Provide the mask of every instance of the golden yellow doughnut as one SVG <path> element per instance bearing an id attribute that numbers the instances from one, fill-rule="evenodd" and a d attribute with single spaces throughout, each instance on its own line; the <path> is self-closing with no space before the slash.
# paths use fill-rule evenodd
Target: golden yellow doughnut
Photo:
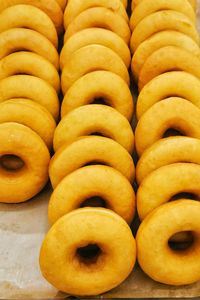
<path id="1" fill-rule="evenodd" d="M 134 10 L 137 5 L 143 1 L 144 0 L 132 0 L 132 12 Z M 188 1 L 191 5 L 196 12 L 197 6 L 197 0 L 188 0 Z"/>
<path id="2" fill-rule="evenodd" d="M 75 140 L 77 137 L 94 134 L 100 134 L 106 137 L 111 138 L 123 146 L 129 153 L 133 153 L 134 143 L 134 135 L 130 124 L 126 118 L 121 114 L 117 111 L 111 107 L 104 105 L 85 105 L 75 109 L 68 113 L 61 121 L 57 127 L 55 131 L 54 138 L 54 150 L 57 151 L 65 142 L 69 143 Z"/>
<path id="3" fill-rule="evenodd" d="M 127 223 L 119 216 L 110 210 L 101 208 L 82 208 L 68 214 L 58 220 L 52 227 L 48 233 L 42 245 L 40 253 L 40 266 L 43 276 L 53 285 L 58 289 L 69 294 L 80 296 L 98 295 L 111 289 L 117 286 L 125 280 L 131 272 L 134 266 L 136 258 L 136 250 L 135 241 L 131 231 Z M 59 252 L 54 250 L 59 248 Z M 89 247 L 90 251 L 86 251 Z"/>
<path id="4" fill-rule="evenodd" d="M 121 57 L 125 64 L 127 68 L 129 67 L 131 59 L 130 51 L 127 45 L 121 37 L 114 32 L 112 31 L 101 28 L 89 28 L 79 31 L 74 34 L 68 39 L 67 40 L 62 49 L 60 56 L 60 62 L 61 70 L 74 52 L 82 47 L 92 44 L 99 44 L 107 47 L 111 49 L 115 52 Z"/>
<path id="5" fill-rule="evenodd" d="M 155 170 L 148 175 L 141 183 L 138 190 L 137 195 L 137 208 L 140 219 L 142 220 L 150 213 L 156 208 L 169 201 L 175 196 L 181 193 L 189 193 L 194 195 L 198 199 L 200 199 L 200 188 L 199 183 L 200 169 L 200 165 L 192 163 L 176 163 L 164 166 L 163 166 Z"/>
<path id="6" fill-rule="evenodd" d="M 36 53 L 36 54 L 40 55 L 45 58 L 49 61 L 54 65 L 56 69 L 59 69 L 59 57 L 58 53 L 56 49 L 49 40 L 39 33 L 35 31 L 29 29 L 19 28 L 13 28 L 0 33 L 0 59 L 1 59 L 10 54 L 21 50 L 25 50 Z"/>
<path id="7" fill-rule="evenodd" d="M 25 28 L 30 29 L 42 34 L 45 37 L 57 48 L 58 44 L 58 38 L 57 33 L 55 27 L 53 23 L 46 13 L 36 7 L 35 7 L 31 5 L 25 5 L 21 4 L 23 5 L 18 5 L 10 6 L 4 10 L 0 12 L 0 32 L 3 32 L 13 28 Z"/>
<path id="8" fill-rule="evenodd" d="M 64 11 L 66 6 L 68 2 L 68 0 L 56 0 L 60 6 L 63 11 Z"/>
<path id="9" fill-rule="evenodd" d="M 199 237 L 200 233 L 200 225 L 199 221 L 200 207 L 200 203 L 192 200 L 181 199 L 181 200 L 165 204 L 153 211 L 142 223 L 137 233 L 136 239 L 137 251 L 137 258 L 140 266 L 146 274 L 154 280 L 162 283 L 176 286 L 194 283 L 200 279 L 200 263 L 199 259 L 200 245 L 200 241 Z M 183 233 L 186 231 L 192 232 L 194 239 L 193 243 L 185 250 L 175 250 L 169 246 L 169 239 L 178 232 Z"/>
<path id="10" fill-rule="evenodd" d="M 139 45 L 134 54 L 132 59 L 131 66 L 132 72 L 136 81 L 138 81 L 138 78 L 141 70 L 144 64 L 150 55 L 157 50 L 163 47 L 168 46 L 174 46 L 179 47 L 188 51 L 199 58 L 200 58 L 200 50 L 199 45 L 195 42 L 188 36 L 180 32 L 176 31 L 172 31 L 164 30 L 166 31 L 161 31 L 157 33 L 156 33 L 146 40 Z"/>
<path id="11" fill-rule="evenodd" d="M 151 80 L 155 77 L 163 73 L 176 70 L 184 71 L 192 74 L 200 79 L 200 59 L 188 51 L 178 47 L 172 46 L 167 46 L 156 50 L 153 54 L 148 57 L 142 68 L 140 72 L 138 85 L 140 90 Z"/>
<path id="12" fill-rule="evenodd" d="M 126 20 L 117 13 L 114 12 L 109 9 L 102 7 L 94 7 L 86 10 L 79 14 L 69 25 L 65 33 L 64 39 L 65 43 L 69 37 L 70 37 L 77 32 L 84 29 L 93 27 L 97 27 L 107 29 L 112 31 L 119 35 L 127 44 L 129 44 L 130 36 L 131 34 L 129 26 Z"/>
<path id="13" fill-rule="evenodd" d="M 157 0 L 151 1 L 147 0 L 143 0 L 136 6 L 132 13 L 130 21 L 130 27 L 132 32 L 139 22 L 149 15 L 155 12 L 163 10 L 170 10 L 179 12 L 185 15 L 195 24 L 196 24 L 196 15 L 193 8 L 191 6 L 188 1 L 189 0 L 178 0 L 174 1 L 164 0 Z"/>
<path id="14" fill-rule="evenodd" d="M 173 72 L 168 72 L 157 76 L 147 83 L 141 91 L 138 97 L 137 103 L 136 110 L 137 119 L 140 119 L 143 114 L 154 104 L 158 102 L 171 96 L 175 96 L 179 97 L 184 98 L 189 101 L 190 101 L 200 109 L 200 80 L 192 74 L 182 71 L 171 71 Z"/>
<path id="15" fill-rule="evenodd" d="M 75 108 L 79 107 L 79 106 L 93 103 L 97 99 L 102 99 L 106 104 L 111 106 L 121 113 L 123 115 L 130 121 L 131 121 L 133 115 L 134 107 L 132 96 L 129 88 L 125 81 L 119 76 L 114 73 L 107 71 L 96 71 L 87 74 L 79 78 L 68 90 L 63 100 L 61 108 L 61 115 L 62 117 Z"/>
<path id="16" fill-rule="evenodd" d="M 129 86 L 130 80 L 128 71 L 122 59 L 112 50 L 104 46 L 100 45 L 92 44 L 94 45 L 89 45 L 81 48 L 74 52 L 64 66 L 63 71 L 61 77 L 61 82 L 62 90 L 64 95 L 74 82 L 84 75 L 93 71 L 103 70 L 112 72 L 120 76 Z"/>
<path id="17" fill-rule="evenodd" d="M 48 15 L 54 24 L 56 29 L 58 33 L 61 33 L 63 29 L 63 13 L 60 6 L 59 5 L 56 1 L 57 0 L 39 0 L 41 1 L 35 0 L 1 0 L 0 5 L 0 13 L 2 13 L 2 11 L 9 7 L 21 4 L 29 5 L 34 6 L 38 8 Z"/>
<path id="18" fill-rule="evenodd" d="M 199 157 L 200 149 L 200 140 L 195 138 L 179 136 L 174 137 L 170 137 L 163 139 L 159 140 L 146 150 L 140 158 L 137 164 L 136 171 L 136 178 L 139 185 L 150 173 L 159 168 L 163 166 L 178 162 L 182 162 L 195 163 L 200 165 L 200 155 Z"/>
<path id="19" fill-rule="evenodd" d="M 68 175 L 72 172 L 81 167 L 87 165 L 91 163 L 102 164 L 107 165 L 114 168 L 120 172 L 132 183 L 133 183 L 135 175 L 135 169 L 133 160 L 130 154 L 119 144 L 113 140 L 109 138 L 98 136 L 84 136 L 86 137 L 79 138 L 75 140 L 71 143 L 64 144 L 55 154 L 51 160 L 49 168 L 49 172 L 50 180 L 54 189 L 64 177 Z"/>
<path id="20" fill-rule="evenodd" d="M 9 203 L 20 203 L 28 200 L 42 190 L 48 180 L 48 168 L 50 157 L 48 149 L 39 135 L 29 128 L 23 125 L 12 122 L 0 124 L 0 139 L 1 143 L 0 148 L 0 159 L 7 155 L 15 155 L 23 161 L 23 167 L 15 172 L 6 168 L 0 163 L 0 202 Z"/>
<path id="21" fill-rule="evenodd" d="M 195 42 L 199 44 L 199 35 L 195 25 L 188 17 L 181 13 L 176 11 L 168 10 L 163 10 L 151 14 L 146 17 L 140 21 L 133 31 L 130 44 L 134 52 L 140 44 L 151 36 L 157 32 L 165 30 L 173 30 L 181 32 L 191 37 Z"/>
<path id="22" fill-rule="evenodd" d="M 32 52 L 20 51 L 21 52 L 16 52 L 9 55 L 0 60 L 0 80 L 1 80 L 10 76 L 19 74 L 23 74 L 32 75 L 40 78 L 43 79 L 50 84 L 51 84 L 54 89 L 58 92 L 59 92 L 60 88 L 60 80 L 59 75 L 56 69 L 48 60 L 41 56 L 37 54 Z"/>
<path id="23" fill-rule="evenodd" d="M 139 156 L 141 156 L 143 152 L 157 141 L 163 138 L 164 134 L 170 129 L 174 129 L 186 136 L 192 137 L 200 139 L 200 109 L 190 102 L 182 98 L 175 97 L 171 97 L 164 101 L 159 102 L 155 104 L 147 111 L 143 115 L 138 122 L 137 127 L 135 133 L 135 139 L 136 149 Z"/>
<path id="24" fill-rule="evenodd" d="M 54 88 L 44 80 L 34 76 L 26 75 L 13 75 L 15 76 L 10 76 L 4 79 L 0 80 L 0 103 L 3 101 L 14 98 L 25 98 L 30 99 L 38 103 L 46 108 L 52 115 L 56 120 L 58 119 L 59 109 L 59 101 L 58 96 Z"/>
<path id="25" fill-rule="evenodd" d="M 15 99 L 11 99 L 0 103 L 0 123 L 10 122 L 14 122 L 22 124 L 30 128 L 38 134 L 42 139 L 50 150 L 52 146 L 54 131 L 56 127 L 55 121 L 49 111 L 45 108 L 39 104 L 31 100 L 25 99 L 17 98 Z"/>

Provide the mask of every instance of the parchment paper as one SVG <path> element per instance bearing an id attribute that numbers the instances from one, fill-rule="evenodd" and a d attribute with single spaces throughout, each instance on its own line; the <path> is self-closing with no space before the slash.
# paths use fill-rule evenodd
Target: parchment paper
<path id="1" fill-rule="evenodd" d="M 32 200 L 23 204 L 12 205 L 0 204 L 0 299 L 48 299 L 63 298 L 68 296 L 58 291 L 45 281 L 40 273 L 38 261 L 39 252 L 41 244 L 47 230 L 48 232 L 47 209 L 48 202 L 51 192 L 50 184 L 45 190 Z M 137 265 L 129 278 L 117 288 L 99 297 L 102 298 L 188 298 L 200 296 L 200 282 L 195 284 L 178 288 L 156 283 L 145 275 Z M 200 33 L 200 14 L 198 9 L 198 28 Z M 198 7 L 200 7 L 200 0 L 198 0 Z"/>

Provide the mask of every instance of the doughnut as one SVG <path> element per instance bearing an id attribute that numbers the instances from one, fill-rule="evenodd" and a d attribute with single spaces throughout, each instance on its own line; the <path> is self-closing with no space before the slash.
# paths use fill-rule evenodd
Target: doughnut
<path id="1" fill-rule="evenodd" d="M 115 52 L 121 57 L 125 64 L 128 69 L 131 60 L 130 51 L 127 45 L 121 37 L 114 32 L 112 31 L 101 28 L 88 28 L 80 31 L 74 34 L 68 39 L 67 40 L 62 49 L 60 56 L 60 62 L 61 70 L 74 52 L 82 47 L 92 44 L 99 44 L 105 46 L 109 48 Z"/>
<path id="2" fill-rule="evenodd" d="M 126 9 L 128 5 L 128 0 L 121 0 L 121 1 L 123 4 Z"/>
<path id="3" fill-rule="evenodd" d="M 195 198 L 200 199 L 200 188 L 199 183 L 200 169 L 200 165 L 192 163 L 175 163 L 169 165 L 163 166 L 155 170 L 148 175 L 141 183 L 137 192 L 137 208 L 140 220 L 143 220 L 150 213 L 156 208 L 169 201 L 175 196 L 181 193 L 188 193 L 193 194 Z"/>
<path id="4" fill-rule="evenodd" d="M 77 108 L 68 113 L 61 121 L 57 127 L 55 131 L 54 138 L 54 150 L 57 151 L 63 144 L 67 142 L 69 143 L 75 140 L 77 137 L 94 134 L 97 135 L 102 135 L 111 138 L 123 146 L 129 153 L 133 153 L 134 143 L 134 135 L 130 124 L 126 118 L 117 111 L 111 107 L 104 105 L 100 105 L 95 104 L 91 105 L 85 105 Z"/>
<path id="5" fill-rule="evenodd" d="M 148 215 L 142 223 L 138 230 L 136 238 L 137 252 L 137 258 L 140 266 L 147 275 L 154 280 L 162 283 L 176 286 L 194 283 L 200 279 L 200 262 L 199 258 L 200 246 L 200 241 L 199 237 L 200 231 L 199 217 L 200 213 L 200 203 L 192 200 L 181 199 L 161 206 Z M 186 231 L 192 233 L 194 239 L 191 245 L 184 250 L 176 250 L 170 247 L 169 241 L 172 236 L 178 232 L 183 233 Z"/>
<path id="6" fill-rule="evenodd" d="M 61 82 L 62 90 L 64 95 L 74 82 L 84 75 L 93 71 L 101 70 L 110 71 L 118 75 L 124 79 L 129 86 L 130 80 L 128 71 L 125 64 L 120 57 L 113 51 L 105 46 L 93 44 L 94 45 L 89 45 L 81 48 L 74 52 L 64 66 L 63 71 L 61 77 Z"/>
<path id="7" fill-rule="evenodd" d="M 13 75 L 22 74 L 32 75 L 40 78 L 43 79 L 53 86 L 53 88 L 58 92 L 59 92 L 60 86 L 60 79 L 58 73 L 56 69 L 48 60 L 41 56 L 35 53 L 31 52 L 19 51 L 21 52 L 16 52 L 9 55 L 0 60 L 0 80 L 8 77 Z"/>
<path id="8" fill-rule="evenodd" d="M 126 11 L 121 1 L 122 0 L 83 0 L 85 1 L 79 0 L 74 0 L 69 2 L 65 10 L 64 15 L 64 25 L 65 29 L 67 29 L 70 23 L 81 13 L 87 9 L 94 7 L 104 7 L 118 14 L 122 17 L 127 21 L 128 21 L 128 16 Z"/>
<path id="9" fill-rule="evenodd" d="M 139 156 L 149 147 L 164 136 L 167 132 L 167 130 L 174 129 L 186 136 L 192 137 L 200 139 L 200 109 L 190 102 L 182 98 L 175 97 L 171 97 L 164 101 L 161 101 L 155 104 L 147 111 L 143 115 L 140 119 L 137 126 L 135 133 L 135 139 L 136 149 Z"/>
<path id="10" fill-rule="evenodd" d="M 114 32 L 120 36 L 127 44 L 129 44 L 130 36 L 131 34 L 129 26 L 126 20 L 117 13 L 116 13 L 111 10 L 104 7 L 94 7 L 86 10 L 79 14 L 69 25 L 65 33 L 64 39 L 65 43 L 69 37 L 70 37 L 77 32 L 84 29 L 94 27 L 98 27 L 110 30 Z"/>
<path id="11" fill-rule="evenodd" d="M 180 32 L 176 31 L 172 31 L 164 30 L 166 31 L 161 31 L 153 35 L 149 38 L 140 44 L 138 48 L 136 50 L 133 56 L 131 66 L 132 72 L 136 81 L 138 81 L 138 78 L 141 70 L 145 62 L 152 53 L 157 50 L 163 47 L 168 46 L 174 46 L 182 48 L 190 52 L 194 55 L 200 58 L 200 50 L 199 45 L 195 42 L 188 36 Z"/>
<path id="12" fill-rule="evenodd" d="M 34 76 L 26 75 L 13 75 L 15 76 L 10 76 L 4 79 L 0 80 L 0 103 L 3 101 L 14 98 L 25 98 L 30 99 L 38 103 L 46 108 L 52 115 L 56 120 L 58 119 L 59 109 L 59 102 L 57 94 L 53 87 L 44 80 Z"/>
<path id="13" fill-rule="evenodd" d="M 22 99 L 18 98 L 16 99 L 11 99 L 0 103 L 0 123 L 13 122 L 20 123 L 30 128 L 38 134 L 42 139 L 45 143 L 48 148 L 51 149 L 52 145 L 54 132 L 56 125 L 55 121 L 50 113 L 44 107 L 37 103 L 27 99 Z"/>
<path id="14" fill-rule="evenodd" d="M 172 46 L 168 46 L 159 49 L 149 56 L 143 66 L 140 72 L 138 85 L 140 90 L 152 79 L 157 76 L 163 73 L 176 70 L 183 71 L 190 73 L 199 78 L 200 78 L 200 59 L 188 51 L 178 47 Z"/>
<path id="15" fill-rule="evenodd" d="M 119 76 L 114 73 L 107 71 L 96 71 L 87 74 L 79 78 L 68 90 L 63 100 L 61 110 L 61 115 L 62 117 L 75 108 L 84 105 L 92 103 L 97 99 L 103 99 L 106 104 L 111 106 L 121 113 L 123 115 L 130 121 L 131 121 L 133 115 L 134 107 L 132 96 L 129 88 L 125 81 Z"/>
<path id="16" fill-rule="evenodd" d="M 195 163 L 200 165 L 200 159 L 199 155 L 200 151 L 200 140 L 195 138 L 179 136 L 174 137 L 170 137 L 160 140 L 155 143 L 145 151 L 139 160 L 137 164 L 136 171 L 136 178 L 139 185 L 150 173 L 159 168 L 163 166 L 178 162 L 182 162 Z"/>
<path id="17" fill-rule="evenodd" d="M 57 33 L 55 27 L 53 23 L 46 13 L 45 13 L 36 7 L 35 7 L 31 5 L 15 5 L 7 8 L 0 13 L 0 31 L 1 33 L 10 29 L 15 28 L 21 28 L 19 27 L 30 29 L 42 34 L 45 37 L 57 48 L 58 44 L 58 38 Z"/>
<path id="18" fill-rule="evenodd" d="M 91 163 L 102 164 L 107 165 L 114 168 L 120 172 L 132 183 L 133 183 L 135 175 L 135 169 L 132 157 L 122 146 L 113 140 L 109 138 L 98 136 L 84 136 L 86 137 L 79 138 L 70 143 L 65 144 L 60 148 L 58 150 L 51 160 L 49 168 L 49 172 L 50 180 L 54 189 L 64 177 L 68 175 L 72 172 L 79 168 Z"/>
<path id="19" fill-rule="evenodd" d="M 29 128 L 21 124 L 10 122 L 0 124 L 0 138 L 1 142 L 0 149 L 0 161 L 5 156 L 10 155 L 15 156 L 23 161 L 23 167 L 19 170 L 9 170 L 0 162 L 0 202 L 7 203 L 20 203 L 28 200 L 40 192 L 48 180 L 48 166 L 50 159 L 49 151 L 45 144 L 38 134 Z"/>
<path id="20" fill-rule="evenodd" d="M 136 111 L 137 119 L 140 119 L 143 114 L 154 104 L 158 102 L 171 96 L 175 96 L 179 97 L 184 98 L 189 101 L 190 101 L 200 109 L 200 80 L 192 74 L 182 71 L 171 71 L 157 76 L 147 83 L 141 91 L 138 97 Z"/>
<path id="21" fill-rule="evenodd" d="M 188 17 L 181 13 L 176 11 L 168 10 L 163 10 L 151 14 L 146 17 L 140 21 L 133 31 L 130 43 L 131 47 L 134 52 L 141 43 L 155 33 L 160 31 L 169 30 L 173 30 L 181 32 L 191 37 L 195 42 L 199 44 L 199 35 L 195 25 Z"/>
<path id="22" fill-rule="evenodd" d="M 58 71 L 59 67 L 59 56 L 57 51 L 50 41 L 38 32 L 29 29 L 19 28 L 13 28 L 0 33 L 0 59 L 1 59 L 10 54 L 21 50 L 26 50 L 40 55 L 48 60 L 55 66 Z"/>
<path id="23" fill-rule="evenodd" d="M 22 4 L 34 6 L 38 8 L 44 12 L 46 14 L 47 14 L 54 24 L 56 29 L 58 33 L 61 33 L 63 28 L 63 13 L 60 6 L 59 5 L 56 0 L 39 0 L 41 1 L 35 0 L 1 0 L 0 5 L 0 13 L 2 13 L 2 11 L 9 7 L 19 5 L 17 4 Z M 16 26 L 19 27 L 24 27 L 22 26 Z M 33 15 L 35 19 L 35 17 L 37 16 Z M 17 18 L 18 18 L 17 14 L 16 17 Z M 31 18 L 31 14 L 29 17 Z M 42 19 L 44 16 L 43 14 L 43 16 Z"/>
<path id="24" fill-rule="evenodd" d="M 110 210 L 102 208 L 83 208 L 74 211 L 62 217 L 55 223 L 47 234 L 41 248 L 40 255 L 40 266 L 43 276 L 54 286 L 58 289 L 69 294 L 79 296 L 90 296 L 101 294 L 117 286 L 125 280 L 131 272 L 134 266 L 136 258 L 136 250 L 135 241 L 131 231 L 127 223 L 119 216 Z M 59 252 L 54 250 L 59 248 Z"/>
<path id="25" fill-rule="evenodd" d="M 193 8 L 191 6 L 188 1 L 189 0 L 178 0 L 174 1 L 162 0 L 156 0 L 152 1 L 146 0 L 142 0 L 135 8 L 132 13 L 130 21 L 130 27 L 132 32 L 139 22 L 149 15 L 158 11 L 165 10 L 170 10 L 179 12 L 185 15 L 195 24 L 196 24 L 196 15 Z"/>
<path id="26" fill-rule="evenodd" d="M 197 0 L 188 0 L 188 1 L 191 5 L 196 12 L 197 6 Z M 143 1 L 144 0 L 132 0 L 132 11 L 136 8 L 134 7 Z"/>
<path id="27" fill-rule="evenodd" d="M 64 11 L 66 6 L 68 2 L 68 0 L 56 0 L 63 11 Z"/>

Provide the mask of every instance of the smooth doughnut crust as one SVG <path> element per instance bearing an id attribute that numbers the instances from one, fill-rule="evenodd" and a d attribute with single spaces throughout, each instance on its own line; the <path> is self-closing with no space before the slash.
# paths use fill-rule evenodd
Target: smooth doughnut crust
<path id="1" fill-rule="evenodd" d="M 19 74 L 23 74 L 32 75 L 40 78 L 43 79 L 53 86 L 52 87 L 58 92 L 59 92 L 60 88 L 60 79 L 58 73 L 56 69 L 48 60 L 41 56 L 35 53 L 31 52 L 19 51 L 21 52 L 16 52 L 9 55 L 0 60 L 0 80 L 1 80 L 10 76 Z"/>
<path id="2" fill-rule="evenodd" d="M 135 133 L 135 137 L 136 149 L 139 156 L 141 156 L 143 152 L 157 141 L 162 138 L 168 129 L 174 129 L 180 131 L 183 135 L 200 139 L 200 109 L 193 104 L 186 100 L 181 98 L 172 97 L 157 103 L 152 106 L 147 112 L 143 114 L 138 123 Z"/>
<path id="3" fill-rule="evenodd" d="M 78 169 L 64 177 L 64 178 L 56 187 L 50 199 L 48 210 L 48 217 L 50 224 L 53 224 L 61 217 L 75 209 L 79 208 L 84 204 L 85 200 L 95 197 L 101 197 L 105 202 L 106 207 L 114 211 L 130 224 L 132 222 L 135 212 L 135 195 L 132 187 L 128 180 L 121 173 L 115 169 L 107 166 L 97 165 L 92 166 L 88 166 Z M 91 204 L 86 206 L 93 206 L 92 201 Z"/>
<path id="4" fill-rule="evenodd" d="M 104 7 L 118 14 L 122 17 L 127 21 L 128 21 L 128 16 L 124 7 L 121 1 L 122 0 L 84 0 L 86 1 L 78 0 L 74 0 L 69 2 L 65 10 L 64 15 L 64 26 L 66 30 L 67 28 L 72 21 L 81 13 L 87 9 L 94 7 Z"/>
<path id="5" fill-rule="evenodd" d="M 146 150 L 138 161 L 136 169 L 136 176 L 138 184 L 139 184 L 152 172 L 160 167 L 174 163 L 181 162 L 195 163 L 200 165 L 200 155 L 199 157 L 200 149 L 200 140 L 195 138 L 186 137 L 180 136 L 171 137 L 159 140 Z"/>
<path id="6" fill-rule="evenodd" d="M 111 72 L 107 71 L 96 71 L 87 74 L 79 78 L 69 89 L 65 95 L 62 103 L 61 110 L 61 115 L 62 117 L 75 108 L 84 105 L 93 103 L 95 99 L 102 99 L 106 104 L 111 106 L 121 113 L 123 115 L 130 121 L 131 121 L 133 115 L 134 107 L 132 96 L 129 88 L 125 81 L 119 76 Z"/>
<path id="7" fill-rule="evenodd" d="M 55 188 L 64 177 L 79 168 L 89 164 L 90 163 L 102 164 L 107 165 L 114 168 L 120 172 L 132 183 L 133 183 L 135 175 L 135 169 L 132 157 L 121 145 L 111 139 L 105 137 L 97 136 L 88 136 L 86 137 L 78 138 L 73 142 L 69 144 L 64 144 L 56 153 L 51 160 L 49 168 L 49 174 L 51 181 L 53 187 Z"/>
<path id="8" fill-rule="evenodd" d="M 63 13 L 60 6 L 59 5 L 56 1 L 57 0 L 39 0 L 41 1 L 35 0 L 1 0 L 0 7 L 0 13 L 2 13 L 2 11 L 9 7 L 20 4 L 26 4 L 34 6 L 38 8 L 48 15 L 53 22 L 55 26 L 58 33 L 61 33 L 63 28 Z"/>
<path id="9" fill-rule="evenodd" d="M 0 164 L 0 202 L 9 203 L 20 203 L 28 200 L 40 192 L 48 180 L 48 167 L 50 159 L 49 151 L 41 138 L 31 129 L 23 125 L 16 123 L 10 122 L 0 124 L 0 139 L 1 143 L 0 150 L 0 156 L 8 154 L 17 156 L 25 163 L 24 167 L 16 172 L 6 170 Z"/>
<path id="10" fill-rule="evenodd" d="M 182 71 L 171 71 L 157 76 L 147 83 L 141 91 L 138 97 L 137 102 L 136 111 L 137 119 L 140 119 L 143 114 L 152 106 L 156 103 L 171 96 L 175 96 L 183 98 L 191 102 L 199 108 L 200 108 L 200 80 L 192 74 Z"/>
<path id="11" fill-rule="evenodd" d="M 42 105 L 51 113 L 53 117 L 57 120 L 59 112 L 59 102 L 57 94 L 53 87 L 44 80 L 34 76 L 26 75 L 13 75 L 15 76 L 10 76 L 4 79 L 0 80 L 0 102 L 10 99 L 15 98 L 25 98 L 30 99 Z"/>
<path id="12" fill-rule="evenodd" d="M 120 57 L 112 50 L 104 46 L 100 45 L 92 44 L 94 45 L 89 45 L 81 48 L 74 52 L 64 66 L 63 71 L 61 77 L 61 82 L 63 94 L 65 94 L 70 87 L 71 87 L 74 82 L 87 73 L 99 70 L 103 70 L 110 71 L 120 76 L 125 80 L 128 85 L 130 84 L 130 80 L 128 71 L 124 63 Z"/>
<path id="13" fill-rule="evenodd" d="M 17 99 L 11 99 L 0 103 L 0 123 L 10 122 L 14 122 L 22 124 L 30 128 L 38 134 L 42 139 L 45 143 L 48 148 L 51 149 L 53 141 L 53 137 L 56 126 L 55 121 L 52 116 L 47 109 L 37 103 L 32 101 L 32 100 L 16 98 Z"/>
<path id="14" fill-rule="evenodd" d="M 198 183 L 200 174 L 200 165 L 191 163 L 176 163 L 168 165 L 159 168 L 149 174 L 141 183 L 138 190 L 137 195 L 137 208 L 140 219 L 142 220 L 150 213 L 156 208 L 169 201 L 176 195 L 180 193 L 190 193 L 194 195 L 198 199 L 200 199 L 200 188 Z"/>
<path id="15" fill-rule="evenodd" d="M 86 208 L 76 210 L 59 219 L 52 227 L 48 233 L 42 245 L 40 253 L 40 266 L 43 276 L 58 289 L 73 295 L 81 296 L 97 295 L 107 291 L 115 287 L 127 278 L 134 266 L 136 258 L 136 252 L 135 241 L 130 229 L 126 222 L 119 216 L 110 210 L 99 208 Z M 77 249 L 89 245 L 87 244 L 99 245 L 101 251 L 95 262 L 89 264 L 82 262 L 80 256 L 77 255 Z M 60 249 L 55 252 L 55 247 Z"/>
<path id="16" fill-rule="evenodd" d="M 138 262 L 145 273 L 153 279 L 161 283 L 179 286 L 194 283 L 200 279 L 200 265 L 199 261 L 200 245 L 200 241 L 199 237 L 200 231 L 199 217 L 200 211 L 200 203 L 192 200 L 181 199 L 164 205 L 156 209 L 150 214 L 145 219 L 140 226 L 136 238 Z M 180 251 L 172 250 L 168 244 L 170 237 L 177 232 L 183 232 L 186 231 L 191 231 L 194 235 L 194 243 L 188 249 Z"/>
<path id="17" fill-rule="evenodd" d="M 143 1 L 144 0 L 132 0 L 132 5 L 131 3 L 132 12 L 134 10 L 137 5 Z M 188 1 L 191 5 L 196 12 L 197 6 L 197 0 L 188 0 Z"/>
<path id="18" fill-rule="evenodd" d="M 123 146 L 129 153 L 133 153 L 134 143 L 134 135 L 130 124 L 126 118 L 117 111 L 111 107 L 103 105 L 94 105 L 85 105 L 75 109 L 67 114 L 61 121 L 57 127 L 55 131 L 54 138 L 54 150 L 57 151 L 63 144 L 67 142 L 69 143 L 73 141 L 78 137 L 98 133 L 106 137 L 111 138 Z"/>
<path id="19" fill-rule="evenodd" d="M 1 32 L 14 28 L 27 28 L 35 31 L 40 33 L 44 36 L 57 48 L 58 44 L 58 38 L 56 30 L 54 25 L 52 21 L 47 14 L 35 6 L 29 5 L 17 4 L 19 5 L 10 6 L 4 10 L 0 12 L 0 32 Z"/>
<path id="20" fill-rule="evenodd" d="M 25 50 L 36 53 L 37 54 L 45 58 L 51 62 L 55 67 L 58 71 L 59 67 L 59 56 L 57 51 L 50 41 L 45 37 L 39 33 L 35 31 L 29 29 L 19 28 L 13 28 L 0 33 L 0 59 L 1 59 L 10 54 L 21 50 Z"/>
<path id="21" fill-rule="evenodd" d="M 132 72 L 134 76 L 134 79 L 137 81 L 141 70 L 145 62 L 152 53 L 157 50 L 163 47 L 170 46 L 174 46 L 182 48 L 190 52 L 194 55 L 200 58 L 200 50 L 199 45 L 188 36 L 180 32 L 176 31 L 164 30 L 166 31 L 161 31 L 152 35 L 151 37 L 142 42 L 136 50 L 133 56 L 131 66 Z"/>
<path id="22" fill-rule="evenodd" d="M 128 69 L 131 60 L 130 51 L 127 45 L 121 37 L 114 32 L 106 29 L 100 28 L 89 28 L 79 31 L 74 34 L 68 39 L 67 40 L 63 47 L 61 51 L 60 58 L 60 62 L 61 70 L 74 52 L 82 47 L 93 44 L 99 44 L 108 47 L 121 57 L 125 64 Z"/>
<path id="23" fill-rule="evenodd" d="M 195 42 L 199 44 L 199 35 L 196 28 L 194 24 L 188 17 L 181 13 L 176 11 L 168 10 L 163 10 L 151 14 L 146 17 L 140 21 L 133 31 L 130 43 L 131 44 L 131 48 L 135 51 L 140 44 L 155 33 L 160 31 L 169 30 L 173 30 L 181 32 L 191 37 Z"/>
<path id="24" fill-rule="evenodd" d="M 119 15 L 119 14 L 114 12 L 109 9 L 102 7 L 94 7 L 86 10 L 79 14 L 70 24 L 67 29 L 65 33 L 64 39 L 65 43 L 69 37 L 70 37 L 77 32 L 84 29 L 93 27 L 97 27 L 107 29 L 112 31 L 119 35 L 128 45 L 129 43 L 131 32 L 129 26 L 124 18 Z"/>

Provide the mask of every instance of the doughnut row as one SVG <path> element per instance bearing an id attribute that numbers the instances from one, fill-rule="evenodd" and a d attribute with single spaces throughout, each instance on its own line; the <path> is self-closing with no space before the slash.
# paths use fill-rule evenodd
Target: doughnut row
<path id="1" fill-rule="evenodd" d="M 66 1 L 47 0 L 38 1 L 32 0 L 7 0 L 5 1 L 0 1 L 0 187 L 1 191 L 0 196 L 0 202 L 9 203 L 17 203 L 27 201 L 41 191 L 48 180 L 48 168 L 50 160 L 50 152 L 52 148 L 54 131 L 59 114 L 59 104 L 58 95 L 60 88 L 60 80 L 58 72 L 59 68 L 59 57 L 57 49 L 58 45 L 58 35 L 62 30 L 63 14 L 60 4 L 64 8 Z"/>
<path id="2" fill-rule="evenodd" d="M 40 265 L 43 276 L 58 289 L 72 295 L 81 296 L 97 295 L 107 291 L 119 285 L 130 273 L 134 266 L 136 258 L 136 252 L 135 241 L 128 225 L 132 222 L 135 214 L 135 194 L 132 186 L 135 176 L 135 168 L 131 155 L 134 148 L 134 136 L 130 123 L 134 109 L 132 97 L 129 88 L 130 80 L 128 70 L 131 60 L 129 46 L 130 32 L 126 10 L 127 1 L 115 0 L 69 0 L 64 13 L 64 45 L 60 54 L 61 85 L 64 98 L 61 107 L 61 120 L 55 131 L 53 143 L 55 154 L 51 160 L 49 168 L 50 179 L 54 189 L 48 207 L 48 216 L 49 222 L 52 226 L 43 243 L 40 255 Z"/>
<path id="3" fill-rule="evenodd" d="M 199 192 L 200 186 L 199 182 L 200 168 L 199 162 L 200 144 L 200 107 L 199 103 L 200 87 L 200 58 L 199 37 L 196 26 L 196 1 L 182 0 L 157 0 L 153 1 L 142 0 L 132 2 L 133 9 L 130 24 L 132 30 L 131 49 L 133 56 L 131 65 L 133 76 L 138 85 L 139 93 L 136 112 L 138 121 L 135 133 L 135 140 L 136 148 L 139 159 L 136 169 L 136 177 L 139 187 L 137 193 L 137 208 L 139 217 L 142 222 L 136 236 L 138 262 L 145 273 L 158 282 L 173 285 L 179 285 L 190 284 L 200 280 L 200 226 L 199 222 L 200 212 L 200 203 L 193 200 L 199 200 Z"/>

